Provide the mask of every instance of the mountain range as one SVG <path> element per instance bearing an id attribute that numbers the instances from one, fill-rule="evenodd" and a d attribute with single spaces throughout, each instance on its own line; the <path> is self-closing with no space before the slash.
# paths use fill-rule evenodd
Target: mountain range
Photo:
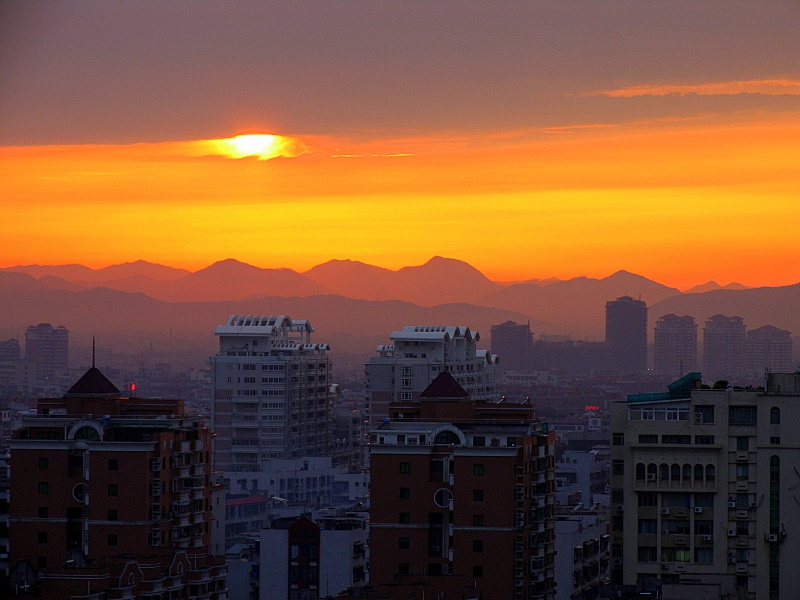
<path id="1" fill-rule="evenodd" d="M 376 344 L 387 342 L 389 333 L 409 324 L 465 324 L 482 333 L 487 348 L 491 325 L 506 321 L 529 322 L 536 334 L 567 334 L 576 338 L 603 339 L 605 302 L 626 294 L 648 302 L 650 325 L 666 313 L 694 315 L 699 325 L 712 314 L 740 315 L 751 329 L 768 323 L 800 334 L 800 284 L 770 288 L 746 288 L 737 283 L 722 287 L 712 281 L 685 292 L 623 270 L 601 279 L 579 277 L 567 280 L 549 279 L 510 283 L 494 282 L 466 262 L 437 256 L 422 265 L 393 270 L 348 260 L 332 260 L 301 273 L 290 269 L 264 269 L 228 258 L 195 272 L 139 261 L 94 270 L 81 265 L 17 266 L 0 269 L 0 335 L 16 336 L 29 325 L 44 322 L 67 326 L 76 336 L 102 335 L 139 342 L 163 340 L 167 336 L 214 348 L 213 328 L 231 314 L 282 314 L 310 320 L 317 330 L 316 339 L 331 343 L 335 351 L 370 353 Z"/>

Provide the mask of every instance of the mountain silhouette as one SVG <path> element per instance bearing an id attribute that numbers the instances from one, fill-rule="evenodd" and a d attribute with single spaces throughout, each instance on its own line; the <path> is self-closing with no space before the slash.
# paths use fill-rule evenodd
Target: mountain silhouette
<path id="1" fill-rule="evenodd" d="M 502 288 L 499 284 L 492 282 L 476 269 L 464 261 L 436 256 L 422 265 L 405 267 L 395 271 L 349 260 L 333 260 L 308 270 L 304 275 L 334 293 L 352 298 L 371 300 L 387 300 L 398 299 L 424 306 L 455 302 L 471 302 Z"/>

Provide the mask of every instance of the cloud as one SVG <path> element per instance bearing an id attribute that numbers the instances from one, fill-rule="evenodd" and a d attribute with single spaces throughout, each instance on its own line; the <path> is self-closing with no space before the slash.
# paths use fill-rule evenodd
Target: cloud
<path id="1" fill-rule="evenodd" d="M 670 84 L 630 86 L 623 88 L 595 91 L 581 95 L 586 96 L 603 96 L 615 98 L 627 98 L 643 96 L 663 96 L 673 94 L 682 96 L 691 95 L 723 95 L 756 94 L 773 96 L 792 95 L 800 95 L 800 81 L 788 79 L 766 79 L 764 80 L 751 80 L 733 81 L 699 84 Z"/>

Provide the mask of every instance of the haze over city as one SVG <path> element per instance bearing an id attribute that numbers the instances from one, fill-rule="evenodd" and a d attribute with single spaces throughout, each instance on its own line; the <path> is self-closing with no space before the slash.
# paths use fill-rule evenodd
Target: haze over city
<path id="1" fill-rule="evenodd" d="M 192 3 L 2 3 L 0 175 L 3 204 L 1 266 L 80 263 L 96 268 L 140 259 L 195 271 L 227 256 L 261 267 L 305 270 L 331 259 L 351 259 L 392 269 L 423 263 L 436 254 L 465 260 L 495 281 L 608 276 L 622 268 L 683 290 L 710 280 L 754 286 L 796 284 L 798 157 L 800 75 L 794 3 L 689 2 L 523 3 L 276 3 Z"/>

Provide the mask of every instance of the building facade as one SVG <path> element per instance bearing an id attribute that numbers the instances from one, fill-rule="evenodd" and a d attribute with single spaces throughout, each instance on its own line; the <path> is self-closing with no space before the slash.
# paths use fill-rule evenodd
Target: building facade
<path id="1" fill-rule="evenodd" d="M 697 370 L 697 325 L 693 316 L 668 314 L 658 319 L 654 329 L 654 372 L 674 380 L 688 372 L 693 372 Z"/>
<path id="2" fill-rule="evenodd" d="M 11 443 L 10 559 L 13 591 L 40 590 L 42 597 L 57 599 L 89 598 L 96 600 L 123 598 L 200 598 L 222 600 L 226 597 L 224 558 L 210 555 L 211 433 L 200 420 L 184 413 L 183 400 L 154 400 L 122 397 L 118 389 L 94 366 L 60 399 L 39 399 L 36 414 L 25 416 Z"/>
<path id="3" fill-rule="evenodd" d="M 800 373 L 768 373 L 765 389 L 699 389 L 700 373 L 693 373 L 672 385 L 669 393 L 636 395 L 612 405 L 612 582 L 644 592 L 669 589 L 672 598 L 709 597 L 730 597 L 766 600 L 794 597 L 800 586 L 800 573 L 793 563 L 800 549 L 800 519 L 794 489 L 798 483 L 796 456 L 800 440 Z"/>
<path id="4" fill-rule="evenodd" d="M 645 302 L 628 296 L 624 296 L 606 303 L 606 342 L 609 367 L 623 373 L 645 372 L 647 368 L 647 306 Z"/>
<path id="5" fill-rule="evenodd" d="M 214 331 L 219 340 L 219 353 L 211 359 L 213 389 L 212 426 L 215 436 L 215 468 L 226 473 L 259 470 L 263 461 L 276 458 L 297 458 L 305 456 L 329 456 L 333 446 L 331 418 L 332 411 L 331 378 L 332 364 L 328 353 L 329 345 L 310 342 L 313 326 L 306 320 L 293 320 L 287 316 L 234 316 Z"/>
<path id="6" fill-rule="evenodd" d="M 745 351 L 746 327 L 743 318 L 736 316 L 730 317 L 718 314 L 709 318 L 705 323 L 703 333 L 703 373 L 710 381 L 723 380 L 736 380 L 745 374 Z"/>
<path id="7" fill-rule="evenodd" d="M 495 370 L 499 358 L 488 351 L 476 348 L 481 335 L 465 326 L 406 326 L 400 331 L 393 332 L 390 336 L 392 344 L 378 346 L 376 355 L 366 363 L 367 401 L 370 423 L 374 427 L 388 416 L 390 402 L 414 400 L 442 371 L 448 371 L 469 394 L 474 400 L 489 400 L 495 396 Z"/>
<path id="8" fill-rule="evenodd" d="M 532 405 L 474 401 L 448 372 L 442 372 L 416 400 L 392 403 L 388 420 L 371 432 L 371 584 L 391 594 L 393 598 L 407 598 L 411 591 L 426 597 L 448 599 L 465 598 L 554 599 L 554 434 L 548 433 L 547 422 L 536 419 Z"/>

